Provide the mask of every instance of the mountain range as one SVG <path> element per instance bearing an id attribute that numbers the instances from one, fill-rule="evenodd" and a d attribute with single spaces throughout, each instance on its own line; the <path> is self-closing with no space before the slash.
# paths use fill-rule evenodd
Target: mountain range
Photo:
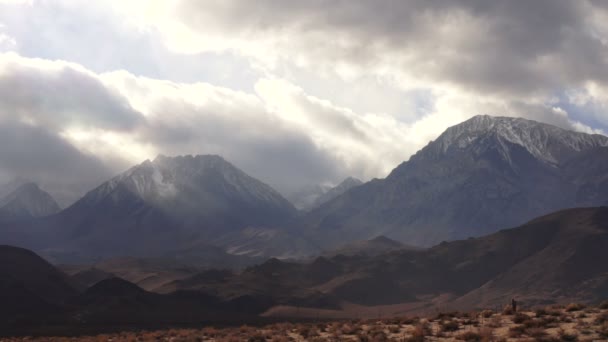
<path id="1" fill-rule="evenodd" d="M 193 258 L 225 253 L 212 242 L 249 227 L 264 227 L 269 229 L 283 226 L 297 215 L 296 209 L 278 193 L 267 185 L 249 176 L 219 156 L 207 155 L 206 156 L 158 157 L 152 161 L 148 160 L 132 168 L 97 187 L 71 206 L 54 216 L 17 227 L 24 245 L 47 250 L 61 260 L 66 258 L 126 256 L 153 256 L 190 254 Z"/>
<path id="2" fill-rule="evenodd" d="M 32 325 L 54 331 L 106 327 L 129 324 L 139 328 L 151 324 L 156 327 L 178 322 L 185 324 L 205 322 L 231 323 L 276 318 L 303 317 L 314 318 L 321 313 L 335 317 L 376 317 L 382 309 L 384 315 L 398 315 L 434 312 L 439 309 L 461 310 L 493 308 L 515 298 L 525 306 L 574 303 L 597 303 L 605 299 L 608 292 L 608 265 L 603 262 L 608 256 L 608 206 L 564 210 L 535 219 L 519 227 L 504 230 L 482 237 L 443 243 L 428 249 L 399 249 L 372 255 L 357 254 L 320 257 L 308 262 L 282 261 L 274 258 L 239 272 L 219 269 L 176 271 L 150 292 L 111 273 L 100 271 L 86 275 L 79 271 L 68 276 L 31 251 L 11 246 L 0 246 L 0 298 L 4 306 L 0 316 L 0 334 L 13 331 L 31 334 Z M 119 273 L 121 262 L 99 267 L 112 267 Z M 141 262 L 133 261 L 143 270 Z M 124 272 L 123 277 L 134 277 Z M 150 275 L 140 274 L 144 279 Z"/>
<path id="3" fill-rule="evenodd" d="M 408 303 L 412 307 L 429 309 L 439 305 L 459 309 L 494 307 L 508 302 L 514 297 L 529 306 L 556 303 L 585 302 L 600 302 L 608 293 L 608 265 L 602 262 L 608 255 L 608 207 L 564 210 L 535 219 L 519 227 L 504 230 L 482 237 L 443 243 L 428 249 L 400 249 L 372 255 L 355 254 L 348 256 L 341 254 L 329 257 L 319 257 L 309 263 L 297 263 L 273 259 L 239 273 L 225 273 L 221 278 L 204 276 L 207 272 L 167 284 L 164 291 L 183 289 L 195 290 L 228 298 L 233 293 L 270 298 L 275 305 L 298 305 L 338 310 L 348 310 L 349 305 L 382 306 Z"/>
<path id="4" fill-rule="evenodd" d="M 427 247 L 441 242 L 486 235 L 507 227 L 517 226 L 535 217 L 566 208 L 608 205 L 608 137 L 575 132 L 526 119 L 480 115 L 450 128 L 396 168 L 385 179 L 375 179 L 363 184 L 357 179 L 349 178 L 316 198 L 311 211 L 299 211 L 274 189 L 247 174 L 219 156 L 211 155 L 167 157 L 162 155 L 135 166 L 95 188 L 71 206 L 57 213 L 47 195 L 28 184 L 28 204 L 47 203 L 45 212 L 35 212 L 30 219 L 0 225 L 0 242 L 31 248 L 58 262 L 97 262 L 102 259 L 127 256 L 146 258 L 173 258 L 207 265 L 226 260 L 222 265 L 241 267 L 269 257 L 299 258 L 328 253 L 351 243 L 355 244 L 382 236 L 408 246 Z"/>
<path id="5" fill-rule="evenodd" d="M 352 189 L 312 211 L 301 220 L 303 229 L 311 239 L 324 246 L 333 246 L 345 240 L 364 240 L 381 235 L 412 245 L 429 246 L 444 241 L 484 235 L 507 227 L 519 225 L 535 217 L 565 208 L 608 205 L 608 137 L 569 131 L 554 126 L 520 118 L 496 117 L 481 115 L 449 128 L 435 140 L 397 167 L 384 179 L 375 179 Z"/>

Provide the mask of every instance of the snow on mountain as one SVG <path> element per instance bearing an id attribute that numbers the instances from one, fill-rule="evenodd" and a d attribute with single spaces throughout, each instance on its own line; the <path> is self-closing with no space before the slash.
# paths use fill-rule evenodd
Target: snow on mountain
<path id="1" fill-rule="evenodd" d="M 25 183 L 0 200 L 0 215 L 5 217 L 20 218 L 27 218 L 48 216 L 56 213 L 60 211 L 60 207 L 48 193 L 40 189 L 36 183 Z"/>
<path id="2" fill-rule="evenodd" d="M 87 195 L 89 200 L 98 201 L 116 193 L 118 188 L 123 188 L 145 201 L 168 201 L 183 196 L 189 196 L 196 194 L 206 197 L 219 195 L 232 198 L 238 198 L 243 201 L 252 203 L 257 201 L 292 210 L 291 205 L 277 192 L 269 186 L 247 174 L 217 155 L 208 155 L 168 157 L 160 155 L 152 161 L 147 160 L 141 164 L 135 166 L 105 183 Z"/>
<path id="3" fill-rule="evenodd" d="M 492 136 L 503 142 L 509 142 L 523 147 L 531 154 L 537 158 L 551 164 L 557 164 L 561 162 L 563 154 L 583 151 L 596 147 L 603 147 L 608 146 L 608 137 L 601 135 L 594 135 L 566 130 L 555 126 L 521 118 L 507 117 L 497 117 L 486 115 L 478 115 L 462 123 L 449 128 L 433 143 L 445 154 L 451 148 L 463 149 L 471 145 L 477 140 Z"/>
<path id="4" fill-rule="evenodd" d="M 408 244 L 428 246 L 444 240 L 459 239 L 491 233 L 501 229 L 518 225 L 534 217 L 565 208 L 606 205 L 608 197 L 608 137 L 571 131 L 527 119 L 481 115 L 449 128 L 435 140 L 397 167 L 384 179 L 373 180 L 357 187 L 315 209 L 304 218 L 306 231 L 318 243 L 331 248 L 350 241 L 365 240 L 377 235 L 384 235 Z"/>

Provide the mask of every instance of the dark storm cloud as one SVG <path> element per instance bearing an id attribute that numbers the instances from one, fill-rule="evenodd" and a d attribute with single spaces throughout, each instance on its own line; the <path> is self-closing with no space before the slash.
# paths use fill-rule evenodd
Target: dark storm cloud
<path id="1" fill-rule="evenodd" d="M 12 121 L 4 121 L 0 126 L 0 174 L 9 179 L 17 177 L 43 182 L 60 183 L 69 184 L 87 182 L 96 182 L 112 174 L 108 167 L 95 157 L 81 152 L 57 135 L 43 128 Z"/>
<path id="2" fill-rule="evenodd" d="M 183 0 L 179 12 L 184 22 L 203 34 L 213 30 L 246 37 L 260 37 L 291 33 L 288 42 L 300 40 L 299 52 L 322 64 L 324 58 L 328 60 L 346 61 L 365 68 L 381 63 L 388 56 L 395 55 L 398 65 L 392 65 L 416 77 L 430 78 L 435 81 L 450 82 L 481 93 L 497 93 L 516 96 L 532 92 L 544 94 L 558 87 L 575 86 L 586 80 L 608 81 L 607 48 L 593 32 L 593 23 L 589 19 L 595 9 L 585 1 L 554 0 L 516 1 L 460 0 L 455 1 L 421 0 L 369 1 L 357 0 L 331 1 L 327 0 L 295 1 L 264 0 L 260 1 L 205 1 Z M 348 44 L 335 44 L 344 39 Z"/>

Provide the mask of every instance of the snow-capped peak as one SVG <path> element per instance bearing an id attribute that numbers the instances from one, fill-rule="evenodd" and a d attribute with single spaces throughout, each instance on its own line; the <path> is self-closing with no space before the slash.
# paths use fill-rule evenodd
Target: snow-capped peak
<path id="1" fill-rule="evenodd" d="M 260 201 L 271 202 L 278 206 L 290 206 L 280 195 L 269 186 L 249 176 L 219 156 L 215 155 L 191 155 L 171 157 L 160 155 L 153 160 L 147 160 L 140 164 L 115 177 L 95 190 L 87 197 L 94 202 L 98 201 L 113 193 L 119 186 L 142 199 L 155 201 L 162 200 L 169 200 L 179 197 L 182 192 L 187 192 L 187 196 L 193 196 L 199 194 L 204 197 L 214 196 L 209 192 L 220 193 L 224 196 L 239 198 L 246 201 Z"/>
<path id="2" fill-rule="evenodd" d="M 0 200 L 0 213 L 8 214 L 13 216 L 26 217 L 41 217 L 54 214 L 60 211 L 60 207 L 48 193 L 40 189 L 36 183 L 25 183 L 9 194 L 4 198 Z"/>
<path id="3" fill-rule="evenodd" d="M 435 142 L 443 153 L 454 147 L 463 149 L 469 146 L 479 139 L 484 137 L 493 136 L 502 141 L 520 145 L 537 158 L 546 162 L 554 164 L 559 163 L 559 155 L 566 152 L 579 152 L 595 147 L 608 146 L 608 137 L 602 135 L 581 133 L 567 130 L 555 126 L 521 118 L 509 117 L 497 117 L 486 115 L 478 115 L 460 124 L 448 128 Z"/>

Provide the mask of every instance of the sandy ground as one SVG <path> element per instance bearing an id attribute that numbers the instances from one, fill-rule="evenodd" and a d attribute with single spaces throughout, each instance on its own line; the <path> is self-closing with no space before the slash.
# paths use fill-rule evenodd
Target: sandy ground
<path id="1" fill-rule="evenodd" d="M 182 329 L 129 332 L 78 337 L 25 337 L 0 339 L 0 341 L 164 341 L 253 341 L 273 341 L 277 342 L 292 341 L 438 341 L 608 341 L 608 305 L 588 308 L 580 305 L 571 305 L 564 307 L 551 307 L 516 313 L 487 311 L 479 312 L 462 312 L 440 313 L 425 317 L 401 317 L 363 320 L 357 319 L 295 323 L 287 322 L 258 327 L 245 326 L 225 328 L 203 327 L 199 329 Z"/>

